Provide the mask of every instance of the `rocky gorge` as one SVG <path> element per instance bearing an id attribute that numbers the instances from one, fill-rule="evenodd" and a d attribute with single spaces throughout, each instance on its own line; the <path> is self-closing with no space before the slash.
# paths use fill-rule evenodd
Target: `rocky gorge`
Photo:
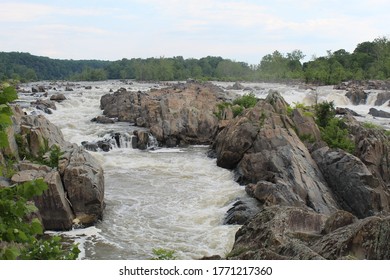
<path id="1" fill-rule="evenodd" d="M 106 116 L 141 124 L 149 129 L 162 144 L 169 146 L 188 144 L 211 143 L 218 166 L 235 171 L 236 179 L 245 187 L 247 194 L 259 203 L 252 205 L 251 212 L 242 204 L 233 215 L 241 215 L 243 210 L 251 213 L 237 233 L 235 243 L 228 259 L 388 259 L 387 249 L 390 232 L 388 221 L 390 207 L 389 176 L 389 139 L 384 130 L 376 128 L 366 128 L 348 112 L 342 117 L 356 147 L 353 153 L 328 147 L 321 139 L 320 130 L 312 116 L 305 114 L 298 108 L 288 113 L 289 105 L 278 92 L 272 91 L 262 100 L 236 117 L 227 108 L 221 120 L 216 117 L 217 104 L 222 101 L 220 91 L 213 86 L 194 83 L 153 91 L 144 95 L 122 91 L 103 97 L 100 104 Z"/>
<path id="2" fill-rule="evenodd" d="M 214 158 L 218 166 L 231 171 L 246 193 L 227 212 L 225 222 L 240 225 L 235 237 L 233 248 L 226 256 L 216 256 L 213 258 L 242 259 L 388 259 L 390 195 L 389 189 L 390 179 L 389 136 L 383 129 L 366 125 L 358 120 L 350 109 L 337 108 L 350 137 L 354 144 L 354 151 L 348 151 L 330 147 L 322 140 L 321 129 L 316 122 L 314 116 L 297 107 L 293 110 L 279 92 L 270 89 L 265 98 L 258 99 L 256 105 L 237 114 L 233 106 L 225 106 L 239 96 L 213 84 L 190 81 L 144 91 L 132 91 L 125 88 L 103 95 L 99 101 L 103 116 L 97 116 L 92 121 L 101 125 L 126 122 L 136 126 L 137 130 L 130 137 L 134 148 L 147 149 L 150 137 L 156 138 L 160 146 L 172 148 L 193 145 L 210 145 L 209 155 Z M 12 130 L 9 134 L 10 149 L 7 153 L 17 154 L 22 161 L 18 164 L 18 171 L 12 178 L 12 183 L 43 177 L 50 187 L 44 196 L 34 201 L 40 210 L 45 229 L 68 230 L 76 224 L 91 225 L 102 218 L 104 206 L 104 175 L 100 163 L 83 148 L 65 141 L 60 130 L 42 116 L 25 115 L 16 107 Z M 25 147 L 26 151 L 36 157 L 40 155 L 42 147 L 52 147 L 57 144 L 63 152 L 56 168 L 22 160 L 18 146 Z M 54 101 L 61 102 L 64 97 L 38 101 L 33 105 L 45 112 L 45 106 L 55 111 Z M 359 104 L 368 100 L 356 85 L 356 93 L 347 93 L 346 97 L 353 103 Z M 106 141 L 91 147 L 94 143 L 86 141 L 83 145 L 87 149 L 109 151 L 113 147 Z M 112 136 L 117 145 L 122 135 L 112 130 Z M 240 87 L 238 83 L 231 89 L 250 91 L 251 87 Z"/>

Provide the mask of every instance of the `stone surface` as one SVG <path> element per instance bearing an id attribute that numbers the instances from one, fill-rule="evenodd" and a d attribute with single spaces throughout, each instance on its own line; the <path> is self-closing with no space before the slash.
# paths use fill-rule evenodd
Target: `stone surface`
<path id="1" fill-rule="evenodd" d="M 90 225 L 102 218 L 104 207 L 104 177 L 102 168 L 95 158 L 94 158 L 82 148 L 78 147 L 65 153 L 60 160 L 60 163 L 58 169 L 63 178 L 64 186 L 66 192 L 73 210 L 78 220 L 85 225 Z"/>
<path id="2" fill-rule="evenodd" d="M 324 147 L 313 152 L 312 155 L 323 174 L 329 186 L 335 194 L 340 205 L 343 209 L 354 214 L 359 218 L 367 217 L 382 212 L 389 213 L 389 195 L 387 191 L 387 187 L 373 175 L 360 159 L 342 150 L 336 149 L 331 149 Z"/>
<path id="3" fill-rule="evenodd" d="M 208 84 L 191 83 L 179 84 L 163 89 L 158 89 L 148 92 L 128 92 L 123 88 L 112 94 L 102 96 L 101 101 L 101 107 L 105 116 L 112 118 L 118 118 L 119 121 L 126 121 L 137 124 L 141 126 L 149 128 L 152 133 L 159 143 L 169 146 L 173 146 L 185 144 L 209 144 L 213 141 L 218 129 L 218 120 L 214 113 L 216 109 L 216 104 L 223 99 L 221 90 L 215 86 Z"/>
<path id="4" fill-rule="evenodd" d="M 307 207 L 321 213 L 330 213 L 336 210 L 338 206 L 321 173 L 306 147 L 295 133 L 293 122 L 286 115 L 287 104 L 279 94 L 271 91 L 266 100 L 259 101 L 255 107 L 230 122 L 217 136 L 214 147 L 217 155 L 217 164 L 222 167 L 235 170 L 241 183 L 247 184 L 251 183 L 246 189 L 248 193 L 265 205 L 283 205 Z"/>

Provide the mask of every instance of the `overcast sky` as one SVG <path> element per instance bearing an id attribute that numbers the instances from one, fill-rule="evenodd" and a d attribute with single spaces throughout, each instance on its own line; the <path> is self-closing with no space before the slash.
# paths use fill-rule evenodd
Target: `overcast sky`
<path id="1" fill-rule="evenodd" d="M 389 22 L 390 0 L 371 0 L 367 1 L 351 0 L 265 0 L 261 1 L 247 0 L 84 0 L 65 0 L 61 1 L 45 0 L 20 1 L 16 0 L 0 0 L 0 51 L 19 51 L 53 58 L 118 60 L 124 58 L 170 57 L 179 56 L 186 58 L 201 58 L 209 55 L 222 57 L 257 65 L 263 56 L 277 50 L 285 54 L 299 48 L 309 60 L 313 55 L 320 56 L 326 55 L 327 50 L 335 51 L 342 48 L 352 52 L 358 43 L 385 36 L 390 36 Z"/>

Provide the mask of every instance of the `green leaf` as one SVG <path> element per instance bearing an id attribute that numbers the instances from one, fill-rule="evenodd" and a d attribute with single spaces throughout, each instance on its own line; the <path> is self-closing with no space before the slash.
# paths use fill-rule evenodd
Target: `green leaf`
<path id="1" fill-rule="evenodd" d="M 39 235 L 43 234 L 43 228 L 41 222 L 36 218 L 34 218 L 31 222 L 31 230 L 33 235 L 35 235 L 39 234 Z"/>
<path id="2" fill-rule="evenodd" d="M 0 129 L 0 148 L 4 148 L 8 147 L 9 144 L 7 135 L 5 131 L 1 131 Z"/>
<path id="3" fill-rule="evenodd" d="M 13 247 L 5 249 L 4 256 L 3 256 L 5 260 L 16 260 L 16 259 L 19 255 L 20 253 L 18 249 Z"/>
<path id="4" fill-rule="evenodd" d="M 18 97 L 16 90 L 12 87 L 7 87 L 2 91 L 4 92 L 0 92 L 0 104 L 5 104 L 9 102 L 11 102 L 17 99 Z"/>

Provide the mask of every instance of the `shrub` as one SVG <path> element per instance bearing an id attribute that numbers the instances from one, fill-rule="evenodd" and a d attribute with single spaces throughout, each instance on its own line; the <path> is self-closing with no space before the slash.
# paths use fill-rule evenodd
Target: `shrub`
<path id="1" fill-rule="evenodd" d="M 152 260 L 176 260 L 177 258 L 175 255 L 175 251 L 173 250 L 169 250 L 161 248 L 157 248 L 159 249 L 153 249 L 153 255 L 156 257 L 152 258 L 150 259 Z"/>
<path id="2" fill-rule="evenodd" d="M 251 108 L 255 106 L 258 100 L 254 94 L 252 93 L 248 94 L 245 94 L 241 97 L 238 98 L 233 101 L 233 104 L 236 104 L 241 106 L 245 108 Z"/>
<path id="3" fill-rule="evenodd" d="M 333 101 L 329 102 L 328 103 L 327 101 L 322 103 L 316 104 L 314 108 L 315 110 L 316 121 L 319 126 L 321 127 L 325 127 L 327 126 L 329 121 L 334 118 L 336 114 Z"/>
<path id="4" fill-rule="evenodd" d="M 329 120 L 328 121 L 327 127 L 321 128 L 321 136 L 323 140 L 327 143 L 329 147 L 334 148 L 339 148 L 351 153 L 353 153 L 355 149 L 355 146 L 352 140 L 351 141 L 348 137 L 349 134 L 347 129 L 343 128 L 342 129 L 343 123 L 340 119 L 334 118 Z"/>

